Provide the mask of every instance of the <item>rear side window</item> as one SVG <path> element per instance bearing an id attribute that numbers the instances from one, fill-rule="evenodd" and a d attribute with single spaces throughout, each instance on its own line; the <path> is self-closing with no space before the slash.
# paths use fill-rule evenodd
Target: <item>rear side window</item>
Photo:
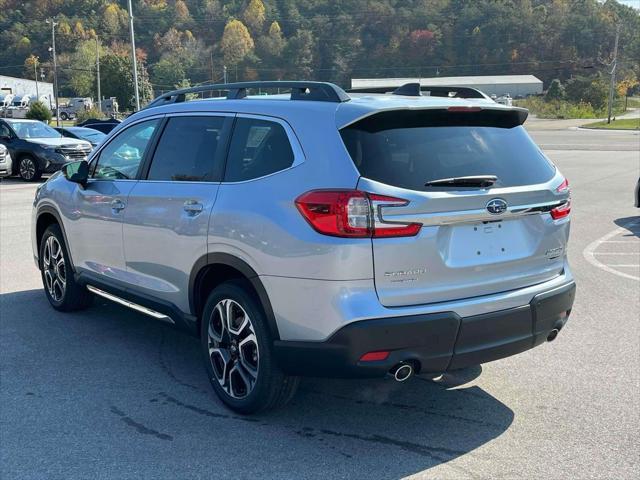
<path id="1" fill-rule="evenodd" d="M 147 180 L 178 181 L 219 181 L 219 175 L 216 175 L 216 159 L 220 157 L 218 150 L 225 117 L 205 116 L 195 116 L 193 117 L 176 117 L 170 118 L 159 141 L 147 176 Z"/>
<path id="2" fill-rule="evenodd" d="M 361 176 L 397 187 L 415 190 L 430 191 L 447 187 L 425 187 L 426 182 L 447 178 L 481 175 L 494 175 L 498 177 L 495 187 L 509 187 L 547 182 L 554 176 L 555 169 L 539 150 L 522 126 L 515 126 L 491 116 L 485 117 L 478 114 L 436 111 L 409 112 L 401 111 L 374 115 L 341 130 L 342 139 Z"/>
<path id="3" fill-rule="evenodd" d="M 228 156 L 224 180 L 228 182 L 243 181 L 261 177 L 290 167 L 294 161 L 294 154 L 285 130 L 279 123 L 264 120 L 248 118 L 238 118 L 235 125 Z"/>

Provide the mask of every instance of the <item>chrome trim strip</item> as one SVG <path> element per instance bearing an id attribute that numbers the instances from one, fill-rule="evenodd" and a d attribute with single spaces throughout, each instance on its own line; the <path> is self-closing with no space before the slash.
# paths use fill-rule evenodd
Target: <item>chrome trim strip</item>
<path id="1" fill-rule="evenodd" d="M 93 285 L 87 285 L 87 290 L 104 298 L 119 304 L 157 319 L 173 324 L 175 323 L 173 319 L 166 315 L 148 308 L 126 300 L 92 286 Z"/>
<path id="2" fill-rule="evenodd" d="M 434 226 L 455 224 L 462 223 L 472 223 L 482 221 L 492 221 L 507 220 L 512 218 L 543 213 L 566 202 L 566 199 L 548 202 L 525 205 L 510 206 L 504 214 L 497 215 L 491 214 L 485 209 L 479 209 L 458 211 L 410 214 L 392 213 L 399 207 L 380 205 L 379 210 L 379 216 L 383 223 L 421 223 L 425 226 Z"/>

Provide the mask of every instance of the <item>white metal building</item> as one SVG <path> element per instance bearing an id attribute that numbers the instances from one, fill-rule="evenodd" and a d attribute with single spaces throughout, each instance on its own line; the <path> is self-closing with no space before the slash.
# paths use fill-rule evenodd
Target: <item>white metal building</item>
<path id="1" fill-rule="evenodd" d="M 377 87 L 381 88 L 390 87 L 397 87 L 407 83 L 413 83 L 418 82 L 422 85 L 429 86 L 463 86 L 475 88 L 480 90 L 488 95 L 493 95 L 500 96 L 508 93 L 512 97 L 534 95 L 543 93 L 543 81 L 532 75 L 499 75 L 495 76 L 471 76 L 449 77 L 417 78 L 388 78 L 366 79 L 351 79 L 351 88 L 368 88 Z"/>
<path id="2" fill-rule="evenodd" d="M 32 95 L 34 98 L 38 92 L 39 98 L 53 104 L 54 102 L 54 91 L 52 83 L 38 81 L 36 90 L 36 82 L 32 80 L 0 75 L 0 93 L 5 94 L 9 93 L 15 95 Z"/>

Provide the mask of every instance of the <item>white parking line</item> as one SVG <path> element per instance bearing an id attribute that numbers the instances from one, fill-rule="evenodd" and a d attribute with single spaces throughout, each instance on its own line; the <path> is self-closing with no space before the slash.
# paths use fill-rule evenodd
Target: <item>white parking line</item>
<path id="1" fill-rule="evenodd" d="M 637 239 L 631 239 L 627 240 L 609 240 L 601 241 L 601 243 L 611 243 L 630 244 L 640 244 L 640 240 L 639 242 Z"/>
<path id="2" fill-rule="evenodd" d="M 625 252 L 624 253 L 620 252 L 594 252 L 595 255 L 638 255 L 638 253 L 634 252 L 629 253 Z"/>
<path id="3" fill-rule="evenodd" d="M 612 267 L 615 265 L 607 265 L 601 262 L 595 257 L 596 253 L 595 250 L 603 243 L 609 241 L 616 236 L 631 230 L 632 227 L 640 223 L 637 219 L 630 222 L 608 233 L 599 239 L 594 241 L 585 248 L 583 252 L 583 255 L 586 260 L 594 266 L 608 272 L 619 276 L 637 281 L 640 281 L 640 276 L 633 275 L 616 270 Z"/>

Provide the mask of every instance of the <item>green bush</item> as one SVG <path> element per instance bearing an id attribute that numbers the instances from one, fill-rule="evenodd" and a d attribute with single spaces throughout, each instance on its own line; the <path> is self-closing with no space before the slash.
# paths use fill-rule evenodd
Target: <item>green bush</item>
<path id="1" fill-rule="evenodd" d="M 26 115 L 26 118 L 35 120 L 39 120 L 48 123 L 52 120 L 52 113 L 48 107 L 44 103 L 40 101 L 35 101 L 30 104 L 29 110 Z"/>
<path id="2" fill-rule="evenodd" d="M 533 114 L 542 119 L 576 119 L 604 118 L 607 114 L 607 109 L 606 102 L 601 108 L 595 109 L 589 102 L 578 102 L 576 103 L 564 100 L 547 100 L 542 97 L 530 97 L 525 99 L 516 101 L 515 105 L 526 108 Z M 616 99 L 614 103 L 613 113 L 616 115 L 624 112 L 624 99 Z"/>
<path id="3" fill-rule="evenodd" d="M 596 110 L 602 109 L 606 106 L 608 95 L 608 89 L 607 84 L 601 77 L 585 77 L 580 76 L 572 78 L 566 82 L 565 91 L 566 99 L 573 103 L 589 103 Z"/>
<path id="4" fill-rule="evenodd" d="M 79 111 L 76 115 L 76 124 L 81 123 L 88 119 L 101 119 L 105 116 L 95 107 L 91 108 L 93 109 Z"/>

